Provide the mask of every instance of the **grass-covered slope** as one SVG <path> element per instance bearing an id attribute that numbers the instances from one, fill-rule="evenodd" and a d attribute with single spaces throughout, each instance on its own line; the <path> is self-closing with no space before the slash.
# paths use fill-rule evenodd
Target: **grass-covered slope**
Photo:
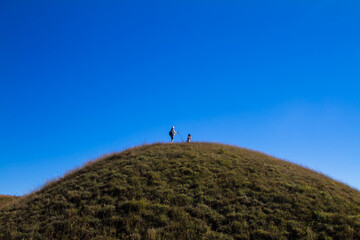
<path id="1" fill-rule="evenodd" d="M 0 208 L 4 207 L 4 206 L 8 205 L 18 198 L 19 197 L 14 196 L 4 195 L 0 195 Z"/>
<path id="2" fill-rule="evenodd" d="M 360 193 L 349 187 L 310 170 L 295 165 L 254 151 L 216 144 L 193 143 L 189 144 L 157 144 L 139 147 L 105 157 L 67 175 L 59 181 L 52 182 L 40 190 L 0 210 L 0 239 L 333 239 L 360 239 Z"/>

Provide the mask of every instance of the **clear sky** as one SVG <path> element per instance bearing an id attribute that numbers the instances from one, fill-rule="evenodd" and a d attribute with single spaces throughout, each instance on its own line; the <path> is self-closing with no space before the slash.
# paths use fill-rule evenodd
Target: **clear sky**
<path id="1" fill-rule="evenodd" d="M 95 1 L 1 0 L 0 8 L 0 193 L 21 195 L 37 189 L 47 181 L 60 176 L 68 171 L 102 155 L 144 143 L 169 142 L 168 132 L 173 124 L 184 137 L 191 132 L 194 141 L 218 142 L 236 145 L 264 152 L 316 170 L 360 190 L 360 4 L 359 0 L 237 1 L 149 1 Z"/>

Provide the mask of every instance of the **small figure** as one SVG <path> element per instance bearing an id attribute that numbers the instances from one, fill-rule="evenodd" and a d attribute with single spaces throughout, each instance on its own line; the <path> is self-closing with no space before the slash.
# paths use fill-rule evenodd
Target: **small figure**
<path id="1" fill-rule="evenodd" d="M 192 135 L 188 134 L 187 141 L 189 144 L 191 141 L 191 136 Z"/>
<path id="2" fill-rule="evenodd" d="M 175 131 L 175 127 L 173 125 L 169 133 L 169 134 L 171 138 L 171 144 L 174 140 L 174 138 L 175 134 L 179 133 Z"/>

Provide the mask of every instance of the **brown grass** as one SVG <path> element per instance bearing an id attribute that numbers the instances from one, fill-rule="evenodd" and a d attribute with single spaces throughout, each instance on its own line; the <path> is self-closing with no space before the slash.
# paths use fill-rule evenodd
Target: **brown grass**
<path id="1" fill-rule="evenodd" d="M 228 145 L 206 143 L 158 144 L 137 146 L 119 153 L 109 154 L 86 164 L 81 168 L 70 172 L 60 179 L 46 184 L 43 188 L 0 210 L 0 239 L 331 239 L 360 239 L 360 192 L 309 169 L 257 152 Z"/>

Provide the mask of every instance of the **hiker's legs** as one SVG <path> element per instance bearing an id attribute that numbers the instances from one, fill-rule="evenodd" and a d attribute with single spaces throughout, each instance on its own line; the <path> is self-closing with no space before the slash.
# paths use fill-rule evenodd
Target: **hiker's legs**
<path id="1" fill-rule="evenodd" d="M 174 137 L 172 135 L 171 138 L 171 144 L 174 140 Z"/>

